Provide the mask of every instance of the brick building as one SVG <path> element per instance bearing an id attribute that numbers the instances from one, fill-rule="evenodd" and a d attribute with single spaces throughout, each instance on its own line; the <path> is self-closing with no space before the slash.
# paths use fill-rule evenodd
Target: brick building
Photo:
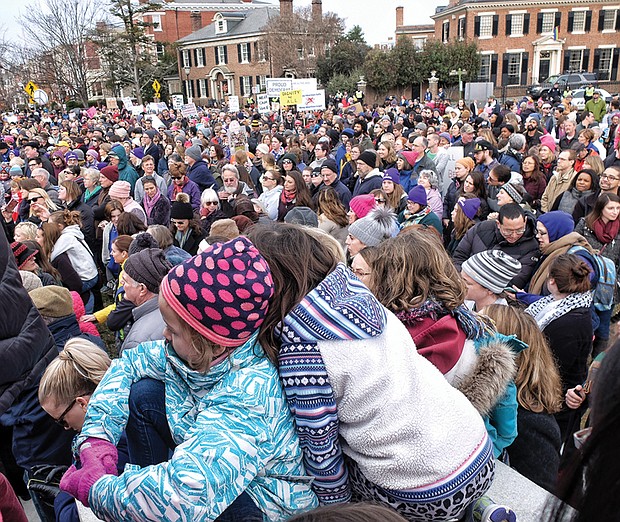
<path id="1" fill-rule="evenodd" d="M 445 42 L 456 40 L 475 40 L 480 48 L 481 62 L 479 81 L 493 82 L 497 86 L 525 85 L 542 81 L 550 75 L 573 71 L 597 72 L 600 81 L 620 81 L 619 67 L 620 49 L 620 5 L 617 0 L 517 0 L 507 1 L 485 0 L 451 0 L 447 6 L 437 8 L 432 18 L 435 23 L 435 38 Z"/>
<path id="2" fill-rule="evenodd" d="M 263 35 L 262 28 L 273 18 L 278 16 L 279 10 L 277 5 L 244 11 L 221 11 L 216 13 L 211 24 L 179 40 L 179 65 L 182 77 L 183 92 L 198 104 L 205 104 L 210 100 L 222 100 L 228 95 L 236 95 L 246 98 L 251 96 L 253 85 L 261 85 L 264 89 L 266 77 L 270 75 L 270 63 L 260 40 Z"/>
<path id="3" fill-rule="evenodd" d="M 404 8 L 400 6 L 396 8 L 396 18 L 395 43 L 400 37 L 405 36 L 411 38 L 416 48 L 421 50 L 423 47 L 426 40 L 435 36 L 435 24 L 404 25 Z"/>

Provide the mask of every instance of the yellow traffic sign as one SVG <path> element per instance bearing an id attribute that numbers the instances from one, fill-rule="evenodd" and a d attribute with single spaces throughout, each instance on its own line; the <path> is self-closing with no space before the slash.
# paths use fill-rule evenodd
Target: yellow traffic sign
<path id="1" fill-rule="evenodd" d="M 287 91 L 280 91 L 280 104 L 288 106 L 300 104 L 302 101 L 302 90 L 291 90 Z"/>
<path id="2" fill-rule="evenodd" d="M 34 93 L 38 88 L 38 87 L 33 81 L 29 81 L 24 88 L 25 92 L 30 95 L 31 99 L 32 98 Z"/>
<path id="3" fill-rule="evenodd" d="M 155 92 L 155 93 L 159 93 L 159 92 L 161 89 L 161 84 L 157 81 L 159 80 L 155 79 L 152 84 L 152 87 Z"/>

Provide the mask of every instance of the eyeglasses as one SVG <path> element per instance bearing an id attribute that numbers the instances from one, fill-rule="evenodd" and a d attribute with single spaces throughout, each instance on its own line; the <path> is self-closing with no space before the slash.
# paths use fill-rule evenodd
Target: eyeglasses
<path id="1" fill-rule="evenodd" d="M 68 423 L 67 423 L 64 418 L 74 406 L 77 402 L 77 398 L 75 398 L 71 403 L 63 412 L 58 419 L 54 419 L 55 422 L 61 426 L 65 428 L 69 427 Z"/>
<path id="2" fill-rule="evenodd" d="M 218 205 L 219 202 L 217 201 L 207 201 L 203 204 L 205 204 L 205 206 L 210 205 L 216 205 L 214 206 Z"/>
<path id="3" fill-rule="evenodd" d="M 52 161 L 60 161 L 61 159 L 60 157 L 56 156 L 52 158 Z"/>
<path id="4" fill-rule="evenodd" d="M 272 181 L 276 180 L 274 178 L 270 177 L 263 176 L 263 180 L 265 181 L 269 180 Z"/>
<path id="5" fill-rule="evenodd" d="M 30 167 L 37 167 L 38 163 L 34 162 L 30 163 L 27 165 Z"/>
<path id="6" fill-rule="evenodd" d="M 38 196 L 40 197 L 35 197 L 31 199 L 26 200 L 28 201 L 26 202 L 31 203 L 38 201 L 40 199 L 42 199 L 42 196 Z"/>
<path id="7" fill-rule="evenodd" d="M 524 234 L 525 230 L 525 227 L 520 229 L 513 230 L 505 229 L 500 225 L 499 228 L 503 236 L 516 236 Z"/>
<path id="8" fill-rule="evenodd" d="M 365 277 L 371 275 L 371 272 L 364 272 L 362 269 L 358 268 L 355 269 L 351 268 L 351 270 L 358 278 Z"/>
<path id="9" fill-rule="evenodd" d="M 376 198 L 375 197 L 375 202 L 378 203 L 386 203 L 386 199 Z"/>
<path id="10" fill-rule="evenodd" d="M 171 176 L 171 179 L 178 180 L 182 179 L 185 176 Z"/>
<path id="11" fill-rule="evenodd" d="M 548 233 L 547 231 L 543 231 L 537 230 L 536 233 L 537 236 L 544 237 L 542 236 L 548 235 Z"/>
<path id="12" fill-rule="evenodd" d="M 600 179 L 607 179 L 615 181 L 618 181 L 620 178 L 603 173 L 600 175 Z"/>

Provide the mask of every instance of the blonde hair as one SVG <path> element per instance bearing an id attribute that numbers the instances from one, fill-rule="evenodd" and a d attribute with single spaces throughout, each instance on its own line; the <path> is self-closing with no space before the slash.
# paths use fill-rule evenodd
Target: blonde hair
<path id="1" fill-rule="evenodd" d="M 346 256 L 341 244 L 331 235 L 325 231 L 321 229 L 313 227 L 305 227 L 305 232 L 323 245 L 324 248 L 330 252 L 331 256 L 339 262 L 346 263 Z"/>
<path id="2" fill-rule="evenodd" d="M 15 232 L 22 229 L 22 234 L 31 240 L 36 240 L 37 225 L 32 222 L 26 221 L 25 222 L 17 223 L 15 226 Z"/>
<path id="3" fill-rule="evenodd" d="M 58 211 L 59 207 L 52 201 L 47 193 L 44 189 L 40 188 L 33 188 L 28 191 L 28 199 L 30 199 L 30 194 L 33 193 L 37 194 L 38 197 L 42 197 L 48 210 L 52 212 L 54 211 Z M 30 216 L 33 216 L 33 204 L 30 207 Z"/>
<path id="4" fill-rule="evenodd" d="M 533 317 L 511 306 L 499 305 L 489 305 L 480 312 L 489 317 L 495 322 L 498 332 L 507 335 L 515 335 L 529 346 L 515 357 L 518 369 L 515 381 L 517 388 L 517 399 L 521 407 L 536 413 L 556 413 L 562 408 L 563 400 L 561 379 L 556 362 L 544 336 Z"/>
<path id="5" fill-rule="evenodd" d="M 464 303 L 466 292 L 464 284 L 452 261 L 445 250 L 438 235 L 430 230 L 415 228 L 394 238 L 386 240 L 378 246 L 378 258 L 370 264 L 371 274 L 368 286 L 380 302 L 394 313 L 410 310 L 419 306 L 430 298 L 434 298 L 451 311 Z"/>
<path id="6" fill-rule="evenodd" d="M 56 358 L 49 364 L 42 377 L 39 386 L 38 396 L 40 404 L 50 399 L 55 405 L 68 404 L 79 396 L 92 394 L 110 366 L 111 361 L 106 352 L 88 340 L 77 337 L 69 340 Z"/>

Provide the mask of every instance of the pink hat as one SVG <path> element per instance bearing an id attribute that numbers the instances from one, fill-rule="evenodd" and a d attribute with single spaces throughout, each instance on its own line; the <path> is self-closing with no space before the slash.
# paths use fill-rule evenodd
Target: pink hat
<path id="1" fill-rule="evenodd" d="M 375 208 L 376 203 L 374 195 L 368 194 L 364 194 L 353 197 L 350 202 L 350 209 L 354 212 L 358 219 L 364 218 L 373 208 Z"/>
<path id="2" fill-rule="evenodd" d="M 418 153 L 414 151 L 408 151 L 404 150 L 399 152 L 404 158 L 412 167 L 414 166 L 418 156 Z"/>
<path id="3" fill-rule="evenodd" d="M 122 199 L 126 199 L 130 197 L 131 190 L 131 186 L 129 182 L 122 180 L 120 180 L 113 183 L 109 190 L 109 196 L 112 198 Z"/>
<path id="4" fill-rule="evenodd" d="M 547 134 L 543 135 L 540 139 L 541 146 L 546 146 L 553 152 L 555 152 L 556 146 L 555 141 L 551 135 Z"/>
<path id="5" fill-rule="evenodd" d="M 273 282 L 268 264 L 255 247 L 246 237 L 240 236 L 225 243 L 216 243 L 203 252 L 173 268 L 161 282 L 160 293 L 167 303 L 187 324 L 201 335 L 219 345 L 227 347 L 238 347 L 245 343 L 258 329 L 264 321 L 274 289 Z"/>

